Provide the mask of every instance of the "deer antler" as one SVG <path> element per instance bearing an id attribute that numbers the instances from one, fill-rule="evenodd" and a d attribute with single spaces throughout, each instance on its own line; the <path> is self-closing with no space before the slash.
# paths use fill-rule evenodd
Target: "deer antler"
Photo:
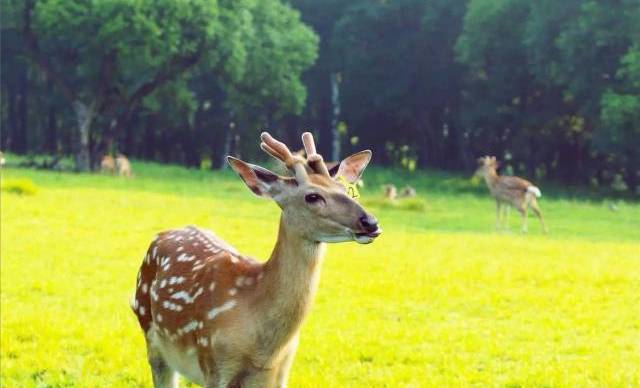
<path id="1" fill-rule="evenodd" d="M 324 175 L 328 177 L 330 176 L 326 165 L 321 155 L 317 153 L 313 136 L 310 132 L 306 132 L 302 134 L 302 139 L 307 157 L 307 163 L 311 169 L 317 173 Z"/>
<path id="2" fill-rule="evenodd" d="M 274 138 L 267 132 L 262 132 L 260 137 L 262 141 L 260 145 L 261 149 L 273 157 L 284 163 L 286 167 L 293 170 L 298 180 L 305 181 L 309 179 L 305 168 L 306 160 L 300 156 L 293 155 L 287 146 Z"/>

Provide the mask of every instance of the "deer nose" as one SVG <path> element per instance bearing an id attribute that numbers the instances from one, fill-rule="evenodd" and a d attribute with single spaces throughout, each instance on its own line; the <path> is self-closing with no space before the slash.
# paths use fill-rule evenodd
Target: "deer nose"
<path id="1" fill-rule="evenodd" d="M 362 215 L 359 220 L 361 225 L 367 233 L 368 232 L 373 232 L 377 230 L 378 228 L 378 222 L 376 218 L 370 215 Z"/>

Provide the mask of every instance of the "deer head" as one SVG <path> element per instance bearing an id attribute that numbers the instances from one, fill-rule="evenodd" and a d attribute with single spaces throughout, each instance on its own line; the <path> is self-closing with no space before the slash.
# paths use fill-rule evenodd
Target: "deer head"
<path id="1" fill-rule="evenodd" d="M 495 156 L 484 156 L 477 159 L 478 167 L 475 173 L 475 176 L 480 176 L 480 177 L 484 176 L 488 173 L 495 173 L 500 164 L 497 160 Z"/>
<path id="2" fill-rule="evenodd" d="M 290 227 L 300 238 L 316 242 L 334 242 L 355 241 L 362 244 L 369 243 L 381 234 L 376 218 L 364 210 L 360 204 L 347 195 L 347 191 L 343 182 L 354 183 L 359 179 L 371 158 L 371 151 L 367 150 L 359 152 L 342 160 L 330 173 L 321 155 L 317 153 L 312 135 L 307 132 L 301 135 L 307 157 L 292 153 L 286 145 L 275 139 L 264 131 L 261 135 L 261 148 L 271 156 L 282 162 L 293 176 L 280 176 L 260 166 L 248 163 L 229 156 L 228 161 L 233 170 L 238 174 L 253 193 L 259 196 L 273 199 L 282 210 L 282 221 Z"/>

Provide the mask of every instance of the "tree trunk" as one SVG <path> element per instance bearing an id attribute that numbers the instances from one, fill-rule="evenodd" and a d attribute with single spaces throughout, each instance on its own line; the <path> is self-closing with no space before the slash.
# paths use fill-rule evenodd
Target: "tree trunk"
<path id="1" fill-rule="evenodd" d="M 27 142 L 28 120 L 28 86 L 27 71 L 26 66 L 20 71 L 19 78 L 17 100 L 18 104 L 17 109 L 18 120 L 17 121 L 18 126 L 14 140 L 14 148 L 16 152 L 22 154 L 26 152 L 28 146 Z"/>
<path id="2" fill-rule="evenodd" d="M 54 155 L 58 153 L 58 147 L 57 124 L 57 114 L 54 103 L 52 101 L 48 101 L 49 106 L 48 109 L 48 116 L 46 134 L 46 142 L 45 147 L 47 152 Z M 53 86 L 50 80 L 47 84 L 47 92 L 49 95 L 53 95 Z"/>
<path id="3" fill-rule="evenodd" d="M 143 154 L 146 159 L 151 160 L 155 160 L 156 139 L 155 132 L 156 118 L 156 114 L 152 114 L 147 117 L 146 121 L 144 138 L 143 147 Z"/>
<path id="4" fill-rule="evenodd" d="M 76 171 L 90 171 L 90 149 L 89 145 L 90 135 L 90 129 L 96 114 L 96 103 L 94 102 L 89 106 L 77 100 L 73 103 L 76 116 L 78 131 L 76 142 L 75 161 L 76 166 Z"/>
<path id="5" fill-rule="evenodd" d="M 340 144 L 340 135 L 338 127 L 338 122 L 340 114 L 339 89 L 340 77 L 338 73 L 331 73 L 331 92 L 332 114 L 331 124 L 332 144 L 331 160 L 336 161 L 340 160 Z"/>
<path id="6" fill-rule="evenodd" d="M 226 156 L 231 155 L 233 142 L 235 137 L 235 130 L 234 113 L 232 110 L 229 114 L 229 125 L 228 130 L 225 136 L 223 152 L 222 152 L 220 160 L 219 169 L 227 169 L 227 163 Z M 212 158 L 212 167 L 214 166 Z"/>
<path id="7" fill-rule="evenodd" d="M 17 93 L 10 83 L 8 86 L 7 109 L 7 126 L 3 132 L 6 133 L 3 140 L 4 142 L 4 147 L 9 150 L 15 151 L 14 144 L 14 140 L 18 129 L 17 122 L 16 107 Z"/>

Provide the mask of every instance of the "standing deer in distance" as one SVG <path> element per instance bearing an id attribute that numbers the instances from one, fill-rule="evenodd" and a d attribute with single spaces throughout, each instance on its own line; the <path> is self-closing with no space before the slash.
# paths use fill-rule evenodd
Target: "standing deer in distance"
<path id="1" fill-rule="evenodd" d="M 160 233 L 149 247 L 138 274 L 136 291 L 131 303 L 145 337 L 149 362 L 155 387 L 176 387 L 177 372 L 195 383 L 210 387 L 285 387 L 298 342 L 300 327 L 309 310 L 317 288 L 321 263 L 325 250 L 325 243 L 355 241 L 361 244 L 370 243 L 382 233 L 376 219 L 345 193 L 345 187 L 334 179 L 340 176 L 350 182 L 356 182 L 371 159 L 371 152 L 367 150 L 351 155 L 342 161 L 335 175 L 331 176 L 321 156 L 316 153 L 313 138 L 309 132 L 302 135 L 307 157 L 294 156 L 287 146 L 265 132 L 261 134 L 261 148 L 287 166 L 293 176 L 279 176 L 266 169 L 229 156 L 228 163 L 255 195 L 273 199 L 282 210 L 277 240 L 269 259 L 263 263 L 243 255 L 211 232 L 190 226 Z"/>
<path id="2" fill-rule="evenodd" d="M 539 219 L 544 232 L 547 233 L 547 229 L 544 223 L 542 215 L 536 199 L 542 196 L 540 189 L 527 180 L 513 176 L 498 176 L 497 169 L 499 165 L 495 157 L 491 156 L 485 156 L 478 159 L 478 168 L 475 174 L 483 177 L 490 191 L 491 195 L 496 200 L 496 229 L 500 229 L 502 223 L 504 228 L 508 228 L 508 216 L 509 206 L 513 206 L 522 215 L 522 232 L 527 233 L 527 216 L 528 208 L 531 208 Z"/>

